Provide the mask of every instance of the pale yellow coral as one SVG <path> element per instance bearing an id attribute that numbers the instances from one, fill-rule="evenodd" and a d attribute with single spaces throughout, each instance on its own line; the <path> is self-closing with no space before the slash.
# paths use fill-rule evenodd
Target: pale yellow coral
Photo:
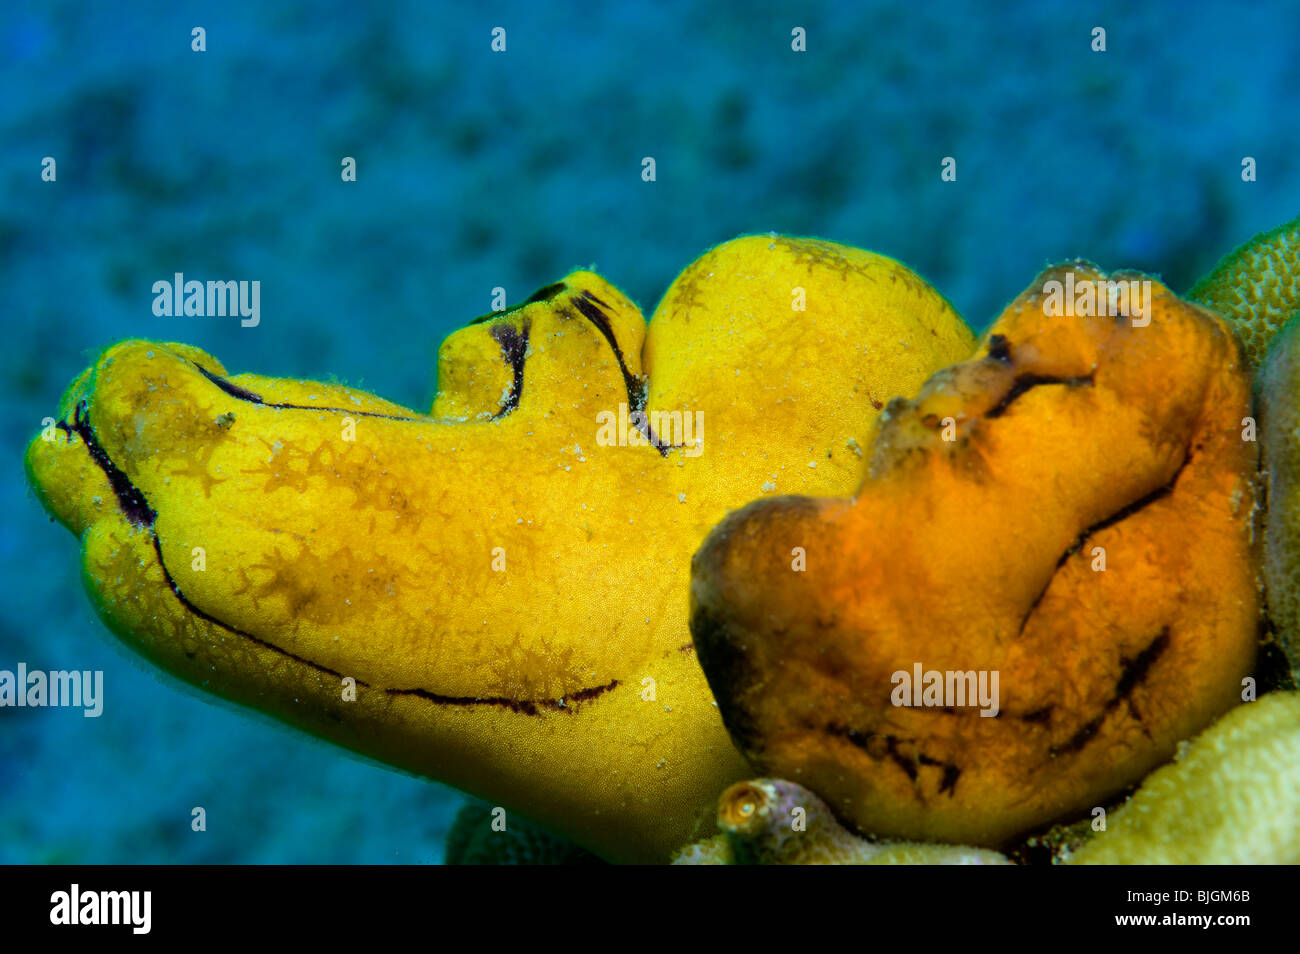
<path id="1" fill-rule="evenodd" d="M 1106 828 L 1067 860 L 1074 864 L 1300 864 L 1300 693 L 1279 691 L 1234 709 L 1186 747 L 1179 759 L 1151 774 L 1131 799 L 1110 817 Z"/>

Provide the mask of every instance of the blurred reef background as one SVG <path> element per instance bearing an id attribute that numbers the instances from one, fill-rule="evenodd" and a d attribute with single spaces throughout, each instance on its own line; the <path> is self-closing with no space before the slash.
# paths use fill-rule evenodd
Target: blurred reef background
<path id="1" fill-rule="evenodd" d="M 1300 212 L 1300 38 L 1293 3 L 957 3 L 542 3 L 450 4 L 78 2 L 14 3 L 0 9 L 0 177 L 0 292 L 6 336 L 0 354 L 3 526 L 0 530 L 0 668 L 104 669 L 106 706 L 99 720 L 70 709 L 0 709 L 0 862 L 438 862 L 460 794 L 343 756 L 340 751 L 161 681 L 115 645 L 81 591 L 74 540 L 48 521 L 23 483 L 21 452 L 70 381 L 103 346 L 126 336 L 188 341 L 214 353 L 231 372 L 339 379 L 424 410 L 433 396 L 435 351 L 445 334 L 490 309 L 495 285 L 514 303 L 575 267 L 595 266 L 650 312 L 677 272 L 709 246 L 748 231 L 817 235 L 899 257 L 933 282 L 979 330 L 1048 262 L 1074 256 L 1158 273 L 1181 292 L 1235 244 Z M 180 271 L 193 278 L 261 280 L 261 325 L 242 329 L 237 319 L 155 318 L 151 283 Z M 190 831 L 190 809 L 206 807 L 208 831 Z M 357 158 L 357 182 L 340 181 L 342 157 Z M 41 181 L 42 157 L 57 158 L 57 183 Z M 957 158 L 957 181 L 940 181 L 942 157 Z M 807 29 L 807 52 L 791 51 L 792 28 Z M 1107 29 L 1107 52 L 1091 50 L 1093 27 Z M 506 28 L 506 53 L 489 49 L 495 26 Z M 190 50 L 194 26 L 206 29 L 206 53 Z M 1244 156 L 1256 159 L 1258 181 L 1242 182 Z M 657 182 L 641 181 L 645 156 L 656 158 Z"/>

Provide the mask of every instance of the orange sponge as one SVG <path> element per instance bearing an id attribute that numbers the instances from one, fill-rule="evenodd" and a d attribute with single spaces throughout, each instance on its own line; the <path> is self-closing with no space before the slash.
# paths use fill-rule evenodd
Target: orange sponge
<path id="1" fill-rule="evenodd" d="M 992 325 L 973 358 L 934 374 L 914 400 L 894 399 L 877 421 L 867 474 L 855 498 L 769 497 L 734 513 L 715 529 L 693 559 L 691 626 L 698 653 L 732 739 L 760 772 L 800 782 L 820 794 L 840 817 L 867 834 L 992 845 L 1060 817 L 1081 814 L 1131 785 L 1238 700 L 1254 659 L 1258 613 L 1254 535 L 1256 448 L 1249 425 L 1250 386 L 1235 339 L 1217 315 L 1177 297 L 1159 282 L 1133 273 L 1106 276 L 1082 262 L 1045 271 Z M 1062 314 L 1061 288 L 1096 292 L 1082 314 Z M 1114 313 L 1116 282 L 1134 288 L 1133 308 Z"/>

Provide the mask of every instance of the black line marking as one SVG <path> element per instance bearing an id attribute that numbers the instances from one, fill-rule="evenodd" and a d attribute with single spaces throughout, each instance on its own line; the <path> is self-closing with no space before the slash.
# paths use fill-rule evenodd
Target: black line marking
<path id="1" fill-rule="evenodd" d="M 1022 618 L 1018 631 L 1016 636 L 1022 636 L 1028 622 L 1037 610 L 1055 578 L 1056 574 L 1069 556 L 1070 550 L 1059 560 L 1055 570 L 1043 587 L 1033 600 Z"/>
<path id="2" fill-rule="evenodd" d="M 1010 364 L 1012 361 L 1010 343 L 1006 336 L 999 334 L 990 336 L 988 348 L 988 357 L 997 361 Z"/>
<path id="3" fill-rule="evenodd" d="M 619 686 L 618 679 L 607 684 L 576 691 L 559 700 L 545 699 L 519 700 L 502 697 L 447 696 L 423 689 L 383 688 L 379 690 L 391 695 L 414 695 L 439 705 L 473 706 L 478 705 L 500 706 L 522 714 L 537 716 L 544 710 L 573 712 L 568 704 L 589 701 Z M 159 538 L 155 531 L 152 535 L 154 549 L 166 582 L 177 599 L 189 611 L 200 618 L 227 631 L 244 638 L 326 675 L 341 679 L 342 673 L 294 653 L 279 646 L 233 626 L 199 608 L 185 595 L 165 565 Z M 370 684 L 357 677 L 356 685 L 371 689 Z"/>
<path id="4" fill-rule="evenodd" d="M 1023 721 L 1031 723 L 1040 723 L 1045 724 L 1049 722 L 1054 709 L 1054 704 L 1049 704 L 1018 717 Z"/>
<path id="5" fill-rule="evenodd" d="M 264 647 L 330 676 L 342 678 L 343 674 L 264 640 L 228 624 L 198 607 L 183 593 L 165 564 L 158 535 L 155 531 L 152 535 L 153 546 L 166 583 L 178 600 L 188 611 L 202 619 Z M 363 686 L 367 684 L 358 679 L 357 684 Z"/>
<path id="6" fill-rule="evenodd" d="M 878 757 L 878 753 L 873 753 L 869 748 L 871 740 L 875 737 L 873 733 L 861 733 L 851 728 L 843 726 L 837 723 L 830 723 L 825 726 L 825 731 L 830 734 L 845 739 L 855 746 L 863 750 L 873 757 Z"/>
<path id="7" fill-rule="evenodd" d="M 863 733 L 836 723 L 830 723 L 823 728 L 827 733 L 844 739 L 874 759 L 881 759 L 883 754 L 872 749 L 873 740 L 884 740 L 884 755 L 889 757 L 907 776 L 911 782 L 916 783 L 918 779 L 917 765 L 942 768 L 943 772 L 938 790 L 939 794 L 947 793 L 952 796 L 962 771 L 957 765 L 932 758 L 920 752 L 911 760 L 897 749 L 900 738 L 891 734 Z"/>
<path id="8" fill-rule="evenodd" d="M 505 416 L 518 408 L 524 384 L 525 361 L 529 344 L 530 325 L 525 321 L 520 330 L 509 324 L 502 324 L 493 326 L 490 333 L 501 349 L 503 358 L 512 369 L 513 377 L 510 391 L 500 409 L 492 417 L 493 421 Z"/>
<path id="9" fill-rule="evenodd" d="M 827 723 L 826 732 L 850 742 L 869 755 L 871 755 L 871 751 L 867 746 L 872 737 L 870 733 L 863 734 L 856 729 L 852 729 L 838 723 Z"/>
<path id="10" fill-rule="evenodd" d="M 646 398 L 643 384 L 628 369 L 620 346 L 614 334 L 608 317 L 596 303 L 596 299 L 585 292 L 579 296 L 572 296 L 567 300 L 583 314 L 601 333 L 609 344 L 615 356 L 624 380 L 629 398 L 629 408 L 639 410 L 644 408 Z"/>
<path id="11" fill-rule="evenodd" d="M 1077 730 L 1063 746 L 1049 748 L 1049 754 L 1054 757 L 1064 753 L 1074 753 L 1080 751 L 1095 735 L 1105 717 L 1108 708 L 1100 715 L 1094 718 Z"/>
<path id="12" fill-rule="evenodd" d="M 524 304 L 530 304 L 545 301 L 557 295 L 562 292 L 567 288 L 567 284 L 562 281 L 542 287 L 537 290 L 525 300 Z"/>
<path id="13" fill-rule="evenodd" d="M 1125 667 L 1116 685 L 1116 704 L 1129 696 L 1140 683 L 1144 681 L 1154 663 L 1168 646 L 1170 640 L 1169 627 L 1165 626 L 1154 640 L 1132 660 L 1120 658 Z"/>
<path id="14" fill-rule="evenodd" d="M 945 764 L 943 778 L 939 790 L 940 795 L 945 791 L 949 792 L 950 797 L 954 795 L 956 786 L 962 772 L 960 768 L 953 764 Z"/>
<path id="15" fill-rule="evenodd" d="M 583 689 L 559 699 L 516 700 L 504 697 L 457 697 L 435 694 L 423 689 L 387 689 L 383 691 L 393 695 L 414 695 L 440 705 L 489 705 L 502 707 L 521 714 L 537 716 L 543 708 L 550 711 L 572 711 L 569 704 L 588 701 L 615 689 L 621 682 L 616 679 L 604 685 Z"/>
<path id="16" fill-rule="evenodd" d="M 98 440 L 89 420 L 87 403 L 83 400 L 78 403 L 74 411 L 74 422 L 71 426 L 61 420 L 56 427 L 69 435 L 76 433 L 81 439 L 91 458 L 105 474 L 116 497 L 120 508 L 129 521 L 136 527 L 152 527 L 156 519 L 157 513 L 148 503 L 144 496 L 132 483 L 127 475 L 115 465 Z"/>
<path id="17" fill-rule="evenodd" d="M 420 421 L 426 418 L 403 416 L 354 409 L 325 406 L 318 406 L 268 402 L 259 395 L 232 383 L 195 362 L 191 362 L 201 374 L 225 393 L 233 397 L 267 408 L 309 410 L 340 413 L 352 416 L 377 418 L 398 421 Z"/>
<path id="18" fill-rule="evenodd" d="M 897 766 L 906 774 L 910 781 L 914 783 L 917 781 L 918 771 L 915 763 L 897 751 L 897 739 L 891 735 L 885 735 L 887 753 Z"/>
<path id="19" fill-rule="evenodd" d="M 1156 661 L 1168 647 L 1170 641 L 1169 627 L 1165 626 L 1157 636 L 1133 659 L 1120 658 L 1123 669 L 1116 683 L 1115 691 L 1103 707 L 1102 713 L 1085 724 L 1063 745 L 1050 748 L 1049 753 L 1053 756 L 1080 751 L 1093 738 L 1107 716 L 1122 702 L 1127 701 L 1135 689 L 1143 682 Z"/>
<path id="20" fill-rule="evenodd" d="M 998 403 L 984 414 L 984 418 L 995 419 L 1003 415 L 1014 401 L 1033 388 L 1046 385 L 1093 386 L 1095 376 L 1057 377 L 1029 373 L 1018 375 L 1014 380 L 1011 387 Z"/>
<path id="21" fill-rule="evenodd" d="M 241 387 L 210 371 L 202 365 L 195 363 L 195 367 L 211 382 L 217 386 L 225 393 L 233 397 L 259 405 L 266 404 L 261 396 L 247 389 Z"/>
<path id="22" fill-rule="evenodd" d="M 187 611 L 209 623 L 324 674 L 341 679 L 343 674 L 235 627 L 200 608 L 185 595 L 165 564 L 158 535 L 155 528 L 157 513 L 149 504 L 144 495 L 115 464 L 99 443 L 89 422 L 87 402 L 81 400 L 74 411 L 74 424 L 59 421 L 55 426 L 70 436 L 77 433 L 91 458 L 107 476 L 124 514 L 133 525 L 149 531 L 158 563 L 168 588 Z M 456 697 L 441 695 L 422 689 L 385 688 L 380 690 L 391 695 L 415 695 L 437 704 L 466 706 L 481 705 L 501 706 L 527 715 L 540 715 L 542 710 L 572 712 L 571 704 L 588 701 L 616 688 L 621 683 L 616 679 L 605 685 L 578 690 L 560 699 L 515 700 L 502 697 Z M 369 683 L 356 679 L 357 685 L 370 689 Z"/>
<path id="23" fill-rule="evenodd" d="M 628 370 L 623 354 L 614 334 L 608 317 L 600 308 L 604 303 L 589 292 L 584 290 L 581 295 L 571 296 L 568 300 L 579 312 L 599 330 L 611 347 L 623 377 L 628 396 L 629 416 L 639 415 L 637 429 L 665 458 L 674 446 L 660 440 L 644 415 L 647 399 L 645 384 Z"/>
<path id="24" fill-rule="evenodd" d="M 1134 515 L 1156 502 L 1170 495 L 1191 459 L 1189 453 L 1168 483 L 1126 505 L 1100 521 L 1084 529 L 1057 560 L 1054 571 L 1047 583 L 1035 598 L 1022 619 L 1018 633 L 1022 635 L 1029 620 L 1037 609 L 1060 569 L 1064 566 L 1071 557 L 1081 550 L 1090 537 L 1113 526 Z"/>
<path id="25" fill-rule="evenodd" d="M 1062 566 L 1073 554 L 1077 552 L 1092 535 L 1107 529 L 1136 514 L 1152 504 L 1170 495 L 1178 479 L 1188 463 L 1186 458 L 1170 482 L 1120 509 L 1113 514 L 1082 531 L 1070 548 L 1058 559 L 1057 567 Z"/>

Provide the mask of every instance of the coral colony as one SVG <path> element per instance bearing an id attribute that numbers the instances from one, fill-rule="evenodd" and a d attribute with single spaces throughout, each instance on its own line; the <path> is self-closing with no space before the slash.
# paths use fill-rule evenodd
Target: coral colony
<path id="1" fill-rule="evenodd" d="M 696 863 L 1005 863 L 1037 831 L 1059 862 L 1293 862 L 1300 859 L 1299 601 L 1300 335 L 1299 225 L 1293 221 L 1238 248 L 1184 298 L 1151 277 L 1068 262 L 1040 274 L 978 340 L 941 294 L 899 261 L 821 240 L 751 235 L 718 246 L 681 272 L 648 322 L 604 277 L 582 270 L 448 336 L 439 353 L 438 394 L 427 414 L 342 385 L 229 373 L 215 357 L 188 345 L 131 340 L 110 346 L 75 380 L 25 456 L 28 476 L 46 510 L 79 538 L 92 602 L 113 633 L 157 666 L 200 687 L 390 764 L 451 783 L 609 860 Z M 187 281 L 179 274 L 154 286 L 157 313 L 258 317 L 259 284 Z M 37 697 L 0 673 L 0 702 Z M 452 839 L 459 854 L 508 849 L 476 846 L 469 831 Z M 81 704 L 97 710 L 101 686 L 80 679 Z M 1262 578 L 1273 617 L 1263 628 Z M 492 758 L 505 737 L 513 758 Z"/>

